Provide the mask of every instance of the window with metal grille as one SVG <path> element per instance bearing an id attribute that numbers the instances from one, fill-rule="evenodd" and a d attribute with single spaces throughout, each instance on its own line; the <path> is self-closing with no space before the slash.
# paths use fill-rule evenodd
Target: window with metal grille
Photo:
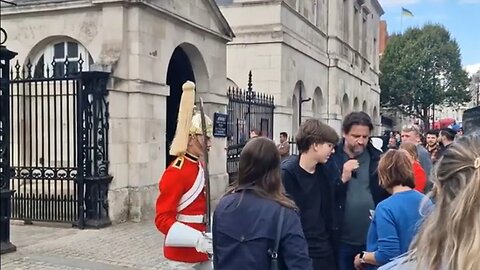
<path id="1" fill-rule="evenodd" d="M 94 63 L 93 59 L 85 47 L 74 41 L 58 41 L 48 44 L 45 48 L 36 58 L 34 62 L 34 70 L 33 75 L 37 78 L 53 77 L 57 78 L 75 74 L 80 71 L 89 71 L 89 66 Z"/>

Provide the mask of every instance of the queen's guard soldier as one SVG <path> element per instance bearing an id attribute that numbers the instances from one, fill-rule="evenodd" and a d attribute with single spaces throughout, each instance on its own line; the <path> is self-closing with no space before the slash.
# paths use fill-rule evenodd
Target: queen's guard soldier
<path id="1" fill-rule="evenodd" d="M 212 244 L 211 233 L 206 233 L 207 201 L 209 197 L 205 191 L 206 184 L 204 172 L 205 165 L 203 161 L 203 157 L 210 147 L 210 140 L 212 132 L 212 121 L 208 117 L 204 118 L 206 128 L 202 128 L 202 118 L 200 113 L 194 112 L 195 86 L 192 82 L 188 81 L 183 85 L 183 91 L 181 99 L 176 132 L 170 150 L 170 154 L 177 157 L 165 170 L 159 182 L 159 194 L 156 204 L 155 224 L 159 231 L 165 235 L 164 256 L 169 260 L 194 264 L 196 269 L 212 269 L 208 254 L 212 254 Z"/>

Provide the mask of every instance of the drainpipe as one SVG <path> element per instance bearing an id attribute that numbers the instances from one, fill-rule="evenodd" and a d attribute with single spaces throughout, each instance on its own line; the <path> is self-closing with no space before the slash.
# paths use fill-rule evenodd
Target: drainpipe
<path id="1" fill-rule="evenodd" d="M 302 88 L 300 84 L 299 89 L 299 110 L 298 115 L 299 119 L 299 126 L 301 125 L 302 121 L 302 104 L 311 100 L 311 98 L 303 99 L 302 94 Z"/>
<path id="2" fill-rule="evenodd" d="M 328 0 L 326 9 L 327 11 L 326 33 L 327 39 L 327 45 L 326 47 L 328 60 L 327 75 L 327 98 L 326 102 L 327 110 L 326 109 L 327 117 L 327 123 L 329 122 L 330 118 L 330 73 L 331 59 L 329 49 L 329 43 L 330 35 L 329 26 L 330 16 L 328 11 L 330 7 L 330 1 L 332 1 L 333 0 Z"/>

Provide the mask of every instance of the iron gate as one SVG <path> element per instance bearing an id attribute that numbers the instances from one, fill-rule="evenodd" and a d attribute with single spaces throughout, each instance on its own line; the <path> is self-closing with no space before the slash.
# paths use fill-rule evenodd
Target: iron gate
<path id="1" fill-rule="evenodd" d="M 34 66 L 29 62 L 23 67 L 17 62 L 10 73 L 9 110 L 1 112 L 9 114 L 10 182 L 10 189 L 15 191 L 11 199 L 12 219 L 24 220 L 27 224 L 33 221 L 60 222 L 72 223 L 80 227 L 89 226 L 98 227 L 109 225 L 107 196 L 108 186 L 112 178 L 108 173 L 108 109 L 106 84 L 109 74 L 104 72 L 82 72 L 82 55 L 76 62 L 54 60 L 51 64 L 38 64 Z"/>
<path id="2" fill-rule="evenodd" d="M 44 76 L 42 67 L 37 67 L 34 73 L 32 64 L 28 63 L 25 67 L 20 67 L 18 60 L 11 73 L 10 88 L 10 161 L 12 170 L 10 187 L 15 191 L 12 200 L 12 218 L 28 221 L 47 221 L 74 222 L 78 216 L 78 181 L 77 183 L 78 166 L 76 158 L 77 149 L 76 145 L 77 121 L 76 98 L 78 94 L 80 81 L 78 74 L 67 74 L 60 76 L 58 67 L 54 66 L 52 70 L 48 66 Z"/>
<path id="3" fill-rule="evenodd" d="M 262 135 L 271 139 L 273 138 L 274 99 L 273 96 L 254 91 L 252 87 L 252 73 L 250 70 L 248 82 L 248 89 L 244 90 L 237 88 L 229 88 L 227 94 L 229 101 L 227 108 L 228 117 L 227 128 L 228 139 L 227 158 L 227 171 L 229 175 L 229 181 L 230 183 L 236 180 L 238 175 L 239 156 L 250 135 L 250 131 L 255 128 L 261 131 Z"/>

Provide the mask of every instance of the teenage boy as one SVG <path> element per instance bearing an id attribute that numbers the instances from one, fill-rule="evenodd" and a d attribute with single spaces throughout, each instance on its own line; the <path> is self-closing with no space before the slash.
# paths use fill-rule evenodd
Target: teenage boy
<path id="1" fill-rule="evenodd" d="M 299 153 L 299 155 L 293 155 L 282 162 L 282 180 L 287 193 L 295 202 L 299 208 L 302 226 L 308 244 L 309 254 L 313 262 L 314 270 L 336 270 L 332 241 L 333 207 L 333 187 L 328 179 L 329 173 L 324 165 L 334 151 L 334 147 L 340 138 L 334 129 L 316 119 L 308 119 L 300 126 L 295 138 Z"/>

